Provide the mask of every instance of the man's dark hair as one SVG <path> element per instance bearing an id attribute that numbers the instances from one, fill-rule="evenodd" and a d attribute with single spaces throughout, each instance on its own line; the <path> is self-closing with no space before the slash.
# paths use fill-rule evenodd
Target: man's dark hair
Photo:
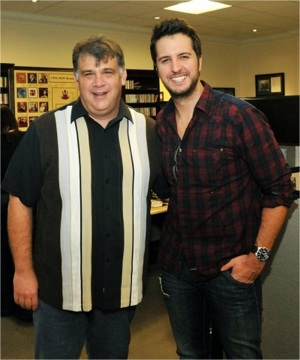
<path id="1" fill-rule="evenodd" d="M 188 23 L 184 19 L 174 18 L 170 18 L 172 19 L 167 19 L 156 25 L 153 29 L 150 45 L 150 51 L 153 63 L 156 65 L 156 59 L 157 55 L 156 50 L 156 44 L 159 39 L 165 36 L 171 36 L 176 34 L 181 33 L 189 37 L 192 41 L 192 46 L 198 58 L 202 55 L 201 42 L 194 28 L 188 25 Z"/>
<path id="2" fill-rule="evenodd" d="M 98 61 L 110 59 L 116 57 L 119 68 L 122 73 L 125 67 L 125 63 L 123 51 L 118 43 L 112 39 L 108 37 L 99 35 L 101 36 L 92 36 L 85 40 L 76 44 L 73 50 L 72 60 L 73 64 L 73 70 L 76 77 L 78 69 L 78 61 L 80 56 L 85 55 L 90 55 L 95 57 Z"/>

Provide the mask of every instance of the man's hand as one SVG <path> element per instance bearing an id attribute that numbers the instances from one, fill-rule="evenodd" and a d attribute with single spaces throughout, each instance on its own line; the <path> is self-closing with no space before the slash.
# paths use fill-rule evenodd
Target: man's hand
<path id="1" fill-rule="evenodd" d="M 36 276 L 34 271 L 28 271 L 25 273 L 21 273 L 15 272 L 14 279 L 14 297 L 15 303 L 21 306 L 22 308 L 35 311 L 38 306 L 38 284 Z"/>
<path id="2" fill-rule="evenodd" d="M 13 283 L 14 281 L 14 299 L 15 303 L 19 305 L 23 308 L 34 311 L 37 310 L 38 304 L 38 282 L 35 274 L 33 270 L 32 271 L 20 272 L 15 272 L 14 278 Z"/>
<path id="3" fill-rule="evenodd" d="M 265 262 L 259 262 L 257 258 L 251 251 L 248 255 L 244 255 L 238 256 L 232 259 L 226 264 L 222 266 L 221 271 L 225 271 L 231 269 L 231 276 L 236 280 L 243 283 L 249 284 L 254 282 L 256 278 L 260 275 L 265 265 Z"/>

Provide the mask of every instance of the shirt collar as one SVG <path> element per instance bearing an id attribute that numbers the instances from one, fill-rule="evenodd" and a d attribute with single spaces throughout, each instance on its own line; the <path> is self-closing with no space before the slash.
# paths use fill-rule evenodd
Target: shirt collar
<path id="1" fill-rule="evenodd" d="M 71 115 L 71 122 L 75 121 L 79 118 L 83 116 L 89 116 L 88 112 L 87 111 L 82 104 L 81 100 L 79 97 L 73 104 Z M 121 98 L 120 104 L 119 111 L 115 119 L 113 119 L 113 123 L 114 123 L 121 120 L 125 117 L 131 121 L 133 122 L 132 116 L 130 111 L 128 107 L 122 99 Z"/>
<path id="2" fill-rule="evenodd" d="M 201 84 L 203 85 L 203 91 L 195 107 L 204 112 L 207 114 L 209 114 L 213 100 L 213 90 L 206 82 L 201 80 Z"/>

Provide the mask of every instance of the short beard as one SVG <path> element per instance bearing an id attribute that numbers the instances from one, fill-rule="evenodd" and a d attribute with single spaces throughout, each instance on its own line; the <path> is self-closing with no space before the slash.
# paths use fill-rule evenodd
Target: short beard
<path id="1" fill-rule="evenodd" d="M 183 91 L 177 92 L 172 91 L 170 88 L 166 87 L 172 98 L 172 99 L 181 100 L 182 100 L 192 95 L 196 88 L 199 80 L 199 78 L 192 80 L 191 84 L 190 84 L 189 88 Z"/>

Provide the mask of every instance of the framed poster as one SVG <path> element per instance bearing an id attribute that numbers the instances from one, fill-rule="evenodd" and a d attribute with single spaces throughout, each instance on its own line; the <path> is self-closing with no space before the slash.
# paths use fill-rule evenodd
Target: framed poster
<path id="1" fill-rule="evenodd" d="M 22 67 L 14 67 L 14 83 L 15 105 L 15 112 L 20 130 L 26 130 L 32 121 L 46 112 L 52 110 L 56 109 L 69 103 L 76 100 L 79 96 L 79 92 L 77 89 L 72 69 L 46 68 Z"/>

